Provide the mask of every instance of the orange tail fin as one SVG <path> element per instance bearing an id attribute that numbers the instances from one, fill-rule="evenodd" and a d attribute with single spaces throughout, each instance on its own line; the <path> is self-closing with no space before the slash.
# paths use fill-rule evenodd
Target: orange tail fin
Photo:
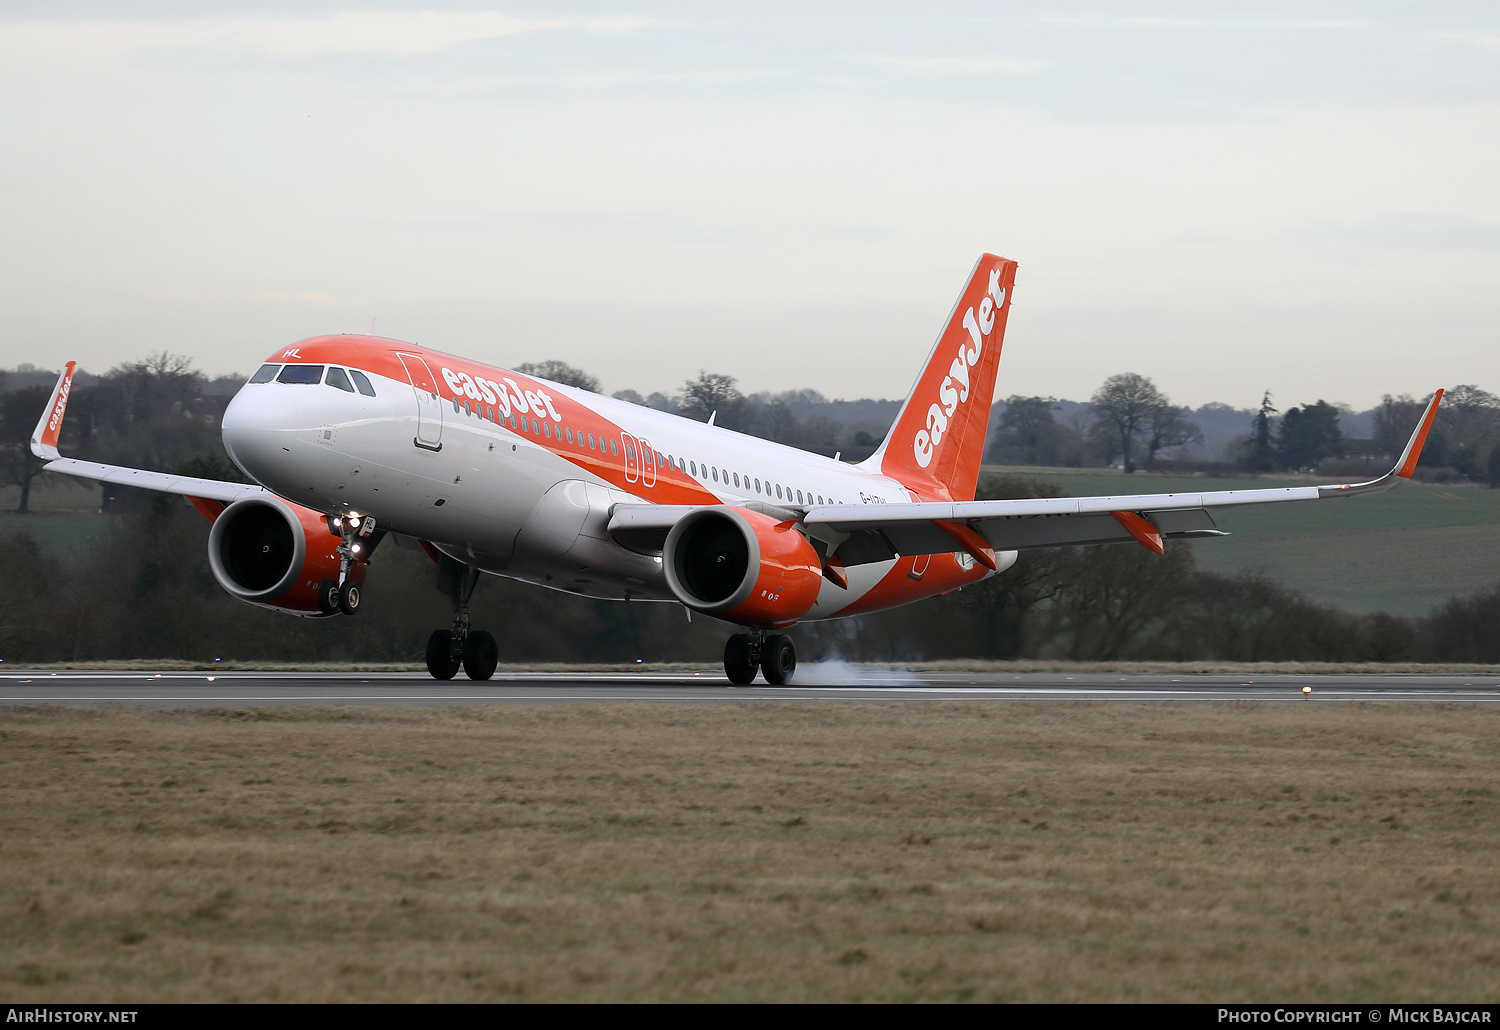
<path id="1" fill-rule="evenodd" d="M 1017 263 L 987 253 L 980 258 L 884 443 L 862 466 L 895 478 L 923 499 L 973 500 L 984 445 Z"/>

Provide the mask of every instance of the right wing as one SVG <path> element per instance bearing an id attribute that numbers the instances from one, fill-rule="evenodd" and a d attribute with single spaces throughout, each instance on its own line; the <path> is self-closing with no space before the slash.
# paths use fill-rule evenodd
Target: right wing
<path id="1" fill-rule="evenodd" d="M 1139 495 L 853 505 L 818 505 L 798 510 L 751 502 L 745 505 L 782 520 L 793 521 L 827 553 L 849 566 L 908 556 L 965 550 L 981 564 L 996 569 L 995 551 L 1136 541 L 1161 554 L 1165 539 L 1223 536 L 1207 509 L 1352 496 L 1385 491 L 1412 474 L 1444 391 L 1438 389 L 1395 466 L 1385 475 L 1364 483 L 1278 488 Z M 667 534 L 678 519 L 698 506 L 678 505 L 619 504 L 612 509 L 608 531 L 619 544 L 642 553 L 660 554 Z"/>
<path id="2" fill-rule="evenodd" d="M 243 497 L 267 492 L 260 486 L 210 480 L 63 458 L 58 451 L 57 444 L 76 363 L 70 360 L 61 374 L 48 404 L 31 437 L 30 446 L 33 453 L 46 460 L 45 470 L 112 484 L 123 485 L 214 501 L 227 505 Z"/>
<path id="3" fill-rule="evenodd" d="M 1444 391 L 1437 390 L 1395 466 L 1383 476 L 1363 483 L 1161 494 L 895 504 L 818 506 L 808 509 L 801 521 L 813 532 L 821 531 L 848 536 L 835 550 L 846 565 L 892 557 L 955 550 L 955 543 L 987 566 L 994 560 L 981 552 L 986 548 L 1001 551 L 1134 540 L 1161 554 L 1163 538 L 1222 536 L 1207 509 L 1350 496 L 1384 491 L 1412 475 Z"/>

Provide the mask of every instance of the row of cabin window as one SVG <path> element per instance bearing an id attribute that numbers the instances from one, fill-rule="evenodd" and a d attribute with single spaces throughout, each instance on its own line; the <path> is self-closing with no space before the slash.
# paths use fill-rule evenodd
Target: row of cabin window
<path id="1" fill-rule="evenodd" d="M 508 422 L 510 427 L 549 438 L 564 439 L 564 433 L 569 444 L 576 443 L 573 429 L 521 416 L 512 413 L 508 419 L 500 418 L 501 423 Z M 815 495 L 809 490 L 804 497 L 804 492 L 767 481 L 763 489 L 760 479 L 745 475 L 743 488 L 748 488 L 753 481 L 755 490 L 769 497 L 774 489 L 776 498 L 790 502 L 794 494 L 798 504 L 812 503 Z M 695 477 L 699 475 L 699 463 L 655 452 L 650 446 L 643 446 L 641 455 L 646 464 L 688 471 Z M 453 400 L 454 412 L 469 414 L 494 422 L 496 418 L 494 409 L 466 401 Z M 740 475 L 723 469 L 722 482 L 728 486 L 732 480 L 735 488 L 742 488 Z M 592 450 L 602 450 L 607 442 L 589 432 L 586 445 Z M 721 482 L 719 468 L 703 465 L 704 477 L 711 476 L 714 482 Z M 635 449 L 630 441 L 625 441 L 625 449 L 630 460 L 635 460 Z M 607 441 L 609 453 L 618 455 L 617 443 L 611 439 Z M 575 437 L 577 445 L 583 447 L 585 434 L 580 430 Z M 816 494 L 816 503 L 825 504 L 824 497 Z"/>
<path id="2" fill-rule="evenodd" d="M 513 412 L 507 417 L 503 414 L 497 419 L 495 409 L 466 401 L 453 400 L 454 412 L 468 414 L 493 422 L 550 439 L 555 438 L 561 442 L 565 437 L 568 443 L 575 444 L 575 434 L 572 429 L 526 416 L 518 416 Z M 591 433 L 586 435 L 589 450 L 606 450 L 613 455 L 619 455 L 618 447 L 615 441 L 596 437 Z M 585 433 L 580 430 L 576 435 L 576 442 L 579 447 L 585 446 Z"/>
<path id="3" fill-rule="evenodd" d="M 700 466 L 697 462 L 666 455 L 662 459 L 667 466 L 690 472 L 694 477 L 702 476 L 727 485 L 731 483 L 735 488 L 748 489 L 753 484 L 755 491 L 771 497 L 773 489 L 776 499 L 791 502 L 794 495 L 797 504 L 812 504 L 816 496 L 816 504 L 840 503 L 831 499 L 826 503 L 822 495 L 815 495 L 809 490 L 804 497 L 803 491 L 786 487 L 766 481 L 763 489 L 761 480 L 747 475 L 743 476 L 743 487 L 740 474 L 705 465 Z"/>
<path id="4" fill-rule="evenodd" d="M 351 393 L 357 392 L 371 398 L 377 395 L 368 377 L 358 370 L 347 370 L 334 366 L 327 366 L 319 365 L 288 365 L 264 364 L 249 380 L 249 384 L 262 384 L 274 380 L 281 383 L 296 385 L 311 385 L 320 383 Z"/>

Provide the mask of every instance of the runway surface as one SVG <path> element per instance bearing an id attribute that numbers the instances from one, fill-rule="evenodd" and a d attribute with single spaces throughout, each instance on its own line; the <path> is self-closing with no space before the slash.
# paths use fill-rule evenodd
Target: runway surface
<path id="1" fill-rule="evenodd" d="M 1309 676 L 938 673 L 813 664 L 799 669 L 794 685 L 774 687 L 761 683 L 737 688 L 717 673 L 498 673 L 491 681 L 435 681 L 425 676 L 403 673 L 28 672 L 23 670 L 0 672 L 0 704 L 199 708 L 345 704 L 465 705 L 506 703 L 663 702 L 929 701 L 933 700 L 1167 702 L 1234 701 L 1340 702 L 1364 701 L 1500 702 L 1500 676 L 1397 674 Z"/>

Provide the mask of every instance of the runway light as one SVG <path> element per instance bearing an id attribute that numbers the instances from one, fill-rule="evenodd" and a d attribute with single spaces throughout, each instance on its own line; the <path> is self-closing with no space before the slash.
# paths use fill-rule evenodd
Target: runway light
<path id="1" fill-rule="evenodd" d="M 214 659 L 215 663 L 218 663 L 222 661 L 222 658 L 217 657 Z"/>
<path id="2" fill-rule="evenodd" d="M 1310 686 L 1305 685 L 1302 689 L 1302 692 L 1305 698 L 1311 695 L 1312 689 Z"/>
<path id="3" fill-rule="evenodd" d="M 642 664 L 642 659 L 637 658 L 639 659 L 636 659 L 636 664 Z"/>
<path id="4" fill-rule="evenodd" d="M 212 676 L 208 676 L 207 679 L 208 682 L 214 682 L 216 678 L 216 677 Z"/>

